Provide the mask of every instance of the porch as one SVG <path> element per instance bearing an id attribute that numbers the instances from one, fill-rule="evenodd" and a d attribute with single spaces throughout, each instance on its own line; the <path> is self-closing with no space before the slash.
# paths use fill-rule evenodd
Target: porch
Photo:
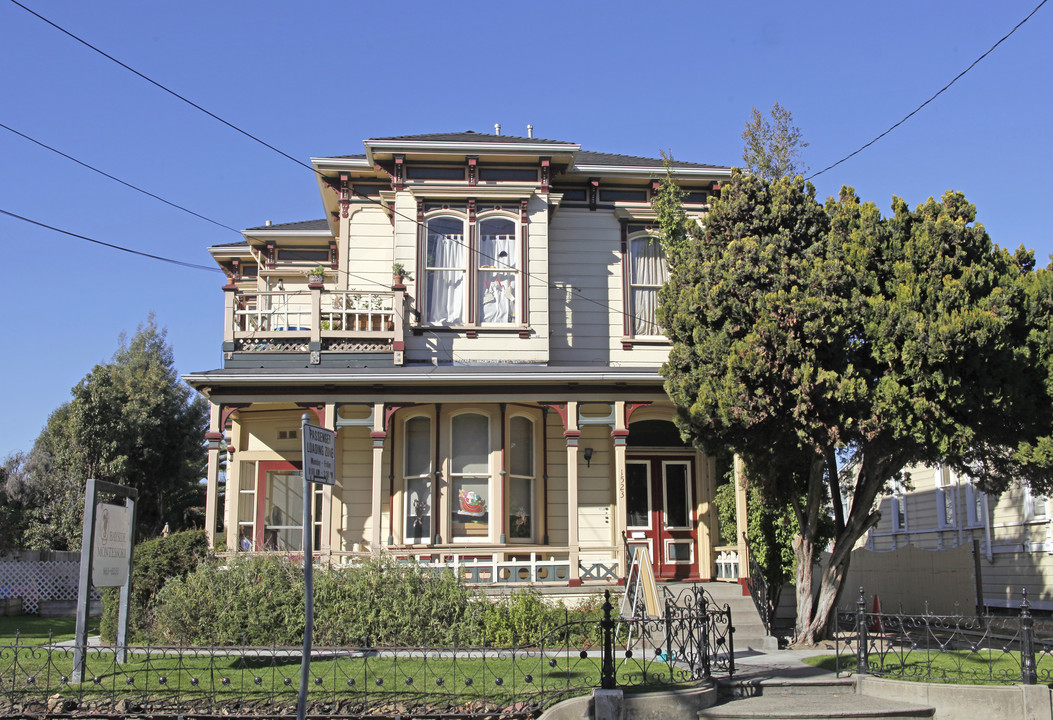
<path id="1" fill-rule="evenodd" d="M 229 283 L 225 286 L 224 355 L 224 368 L 321 366 L 326 367 L 401 366 L 404 358 L 403 331 L 405 324 L 405 286 L 395 284 L 390 291 L 360 291 L 327 289 L 320 283 L 313 283 L 302 289 L 248 290 Z"/>

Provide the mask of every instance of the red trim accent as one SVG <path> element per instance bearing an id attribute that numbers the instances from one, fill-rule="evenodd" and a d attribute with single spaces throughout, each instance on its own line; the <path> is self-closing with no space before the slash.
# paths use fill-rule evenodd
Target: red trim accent
<path id="1" fill-rule="evenodd" d="M 477 186 L 477 170 L 478 158 L 473 156 L 467 157 L 468 173 L 468 182 L 469 186 Z"/>
<path id="2" fill-rule="evenodd" d="M 575 579 L 568 580 L 568 587 L 582 587 L 582 581 L 579 577 Z"/>
<path id="3" fill-rule="evenodd" d="M 634 346 L 632 342 L 630 341 L 623 341 L 622 344 L 622 350 L 632 350 Z"/>
<path id="4" fill-rule="evenodd" d="M 599 179 L 595 178 L 589 178 L 588 185 L 589 207 L 590 211 L 595 211 L 597 208 L 598 195 Z"/>
<path id="5" fill-rule="evenodd" d="M 331 269 L 335 270 L 339 269 L 338 268 L 337 245 L 335 240 L 331 240 L 329 243 L 330 254 L 331 258 Z M 344 217 L 348 217 L 345 214 Z"/>
<path id="6" fill-rule="evenodd" d="M 645 407 L 650 406 L 653 402 L 647 401 L 648 402 L 628 403 L 625 406 L 625 423 L 627 427 L 630 423 L 631 417 L 636 410 Z"/>
<path id="7" fill-rule="evenodd" d="M 580 438 L 581 434 L 581 430 L 564 430 L 564 438 L 568 440 L 576 440 Z"/>
<path id="8" fill-rule="evenodd" d="M 234 403 L 234 404 L 221 405 L 220 418 L 220 422 L 219 424 L 221 429 L 226 428 L 228 422 L 231 414 L 236 411 L 250 406 L 250 403 Z"/>
<path id="9" fill-rule="evenodd" d="M 273 241 L 267 241 L 264 250 L 264 254 L 266 259 L 267 269 L 274 269 L 276 264 L 275 259 L 275 245 Z"/>
<path id="10" fill-rule="evenodd" d="M 627 438 L 629 434 L 629 430 L 614 429 L 610 432 L 613 439 L 623 439 Z"/>
<path id="11" fill-rule="evenodd" d="M 206 441 L 213 442 L 218 442 L 223 440 L 224 436 L 222 432 L 206 432 L 205 437 Z"/>
<path id="12" fill-rule="evenodd" d="M 305 402 L 297 402 L 296 405 L 311 412 L 315 415 L 319 426 L 325 426 L 325 404 L 317 404 Z"/>
<path id="13" fill-rule="evenodd" d="M 567 403 L 563 402 L 538 402 L 537 404 L 542 407 L 552 409 L 559 415 L 564 431 L 566 431 L 568 425 L 567 420 Z"/>
<path id="14" fill-rule="evenodd" d="M 541 191 L 548 194 L 549 190 L 551 159 L 549 158 L 541 158 Z"/>
<path id="15" fill-rule="evenodd" d="M 387 432 L 383 431 L 371 431 L 370 438 L 374 440 L 384 440 L 387 436 Z"/>
<path id="16" fill-rule="evenodd" d="M 465 333 L 466 338 L 470 338 L 472 339 L 477 338 L 478 334 L 476 330 L 467 330 Z"/>
<path id="17" fill-rule="evenodd" d="M 736 580 L 741 587 L 743 596 L 751 596 L 748 586 L 748 578 L 743 578 L 741 577 Z"/>
<path id="18" fill-rule="evenodd" d="M 405 350 L 405 345 L 404 341 L 400 340 L 395 340 L 392 344 L 393 351 L 397 352 Z"/>
<path id="19" fill-rule="evenodd" d="M 529 330 L 521 330 L 518 334 L 520 339 L 529 339 L 530 335 L 531 334 Z"/>
<path id="20" fill-rule="evenodd" d="M 404 188 L 404 163 L 405 157 L 402 155 L 394 155 L 394 162 L 395 163 L 394 170 L 393 183 L 395 191 L 402 191 Z"/>
<path id="21" fill-rule="evenodd" d="M 349 191 L 349 175 L 346 173 L 340 173 L 340 179 L 339 200 L 341 208 L 341 215 L 344 219 L 348 217 L 350 192 Z M 334 260 L 334 270 L 335 268 L 335 258 Z"/>
<path id="22" fill-rule="evenodd" d="M 391 420 L 394 414 L 399 410 L 417 405 L 415 403 L 393 403 L 384 405 L 384 425 L 385 431 L 389 431 L 391 426 Z"/>

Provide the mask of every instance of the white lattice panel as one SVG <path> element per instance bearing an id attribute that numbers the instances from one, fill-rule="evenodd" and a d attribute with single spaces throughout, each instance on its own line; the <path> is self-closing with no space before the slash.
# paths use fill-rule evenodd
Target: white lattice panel
<path id="1" fill-rule="evenodd" d="M 36 561 L 22 562 L 0 561 L 0 598 L 19 597 L 23 599 L 23 613 L 28 614 L 38 614 L 40 602 L 52 600 L 76 601 L 78 592 L 79 574 L 79 563 L 74 561 Z M 99 593 L 92 587 L 91 594 L 92 599 L 98 599 Z"/>

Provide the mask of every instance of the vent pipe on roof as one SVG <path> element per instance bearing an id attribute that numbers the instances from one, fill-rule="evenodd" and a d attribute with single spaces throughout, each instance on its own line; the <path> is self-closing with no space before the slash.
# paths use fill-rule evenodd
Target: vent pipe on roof
<path id="1" fill-rule="evenodd" d="M 528 124 L 527 127 L 527 137 L 529 138 L 533 138 L 533 128 L 532 124 Z"/>
<path id="2" fill-rule="evenodd" d="M 271 220 L 267 220 L 265 223 L 265 226 L 269 227 L 272 225 L 272 221 Z"/>
<path id="3" fill-rule="evenodd" d="M 499 123 L 495 123 L 494 127 L 495 131 L 495 135 L 500 136 L 501 134 L 501 126 Z"/>

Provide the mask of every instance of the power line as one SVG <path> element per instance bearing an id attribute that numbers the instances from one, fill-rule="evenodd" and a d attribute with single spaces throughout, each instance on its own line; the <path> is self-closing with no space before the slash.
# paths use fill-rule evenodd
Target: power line
<path id="1" fill-rule="evenodd" d="M 168 205 L 205 221 L 234 232 L 240 232 L 234 228 L 200 214 L 112 175 L 21 132 L 0 122 L 0 127 L 33 143 L 114 181 Z"/>
<path id="2" fill-rule="evenodd" d="M 806 180 L 810 180 L 841 164 L 874 144 L 897 128 L 943 93 L 1013 34 L 1035 14 L 1042 6 L 1046 4 L 1047 0 L 1042 0 L 1028 15 L 964 70 L 937 92 L 895 124 L 876 137 L 853 152 L 825 168 L 807 177 Z"/>
<path id="3" fill-rule="evenodd" d="M 16 5 L 71 38 L 167 93 L 211 117 L 233 130 L 307 169 L 317 175 L 324 178 L 324 174 L 313 166 L 303 162 L 206 109 L 149 77 L 36 12 L 16 0 L 10 0 Z M 581 294 L 581 289 L 569 285 L 573 291 L 577 292 L 580 299 L 634 320 L 634 316 Z M 387 205 L 352 188 L 352 192 L 355 196 L 363 199 L 384 209 L 389 210 Z M 416 219 L 398 211 L 389 209 L 396 215 L 426 229 L 425 225 Z M 544 278 L 523 272 L 523 278 L 540 279 L 550 289 L 559 289 L 554 282 L 545 282 Z M 472 249 L 468 243 L 451 238 L 439 233 L 454 243 L 459 244 L 471 253 Z M 489 260 L 499 261 L 496 258 L 483 256 Z M 128 249 L 115 246 L 119 249 Z"/>
<path id="4" fill-rule="evenodd" d="M 102 246 L 140 256 L 184 267 L 212 272 L 223 272 L 219 267 L 200 265 L 148 253 L 109 243 L 68 231 L 1 209 L 1 214 L 44 228 L 69 236 Z"/>

